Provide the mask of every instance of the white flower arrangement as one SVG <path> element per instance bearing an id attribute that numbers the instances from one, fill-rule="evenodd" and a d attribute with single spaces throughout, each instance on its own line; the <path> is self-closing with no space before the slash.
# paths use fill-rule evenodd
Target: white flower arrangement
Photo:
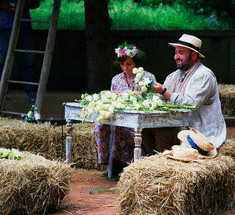
<path id="1" fill-rule="evenodd" d="M 88 94 L 83 94 L 80 101 L 79 100 L 80 104 L 84 105 L 81 116 L 84 120 L 88 117 L 91 117 L 94 113 L 98 114 L 97 121 L 102 123 L 105 120 L 113 117 L 115 113 L 115 111 L 132 110 L 144 110 L 142 111 L 155 110 L 157 106 L 158 105 L 162 105 L 163 103 L 157 95 L 155 95 L 151 98 L 143 98 L 136 94 L 132 91 L 128 91 L 118 95 L 110 91 L 101 91 L 99 94 L 99 99 L 97 99 L 97 94 L 90 95 Z M 155 106 L 151 105 L 154 104 Z"/>
<path id="2" fill-rule="evenodd" d="M 6 159 L 17 160 L 21 160 L 23 158 L 23 154 L 19 151 L 15 149 L 11 149 L 10 151 L 10 149 L 0 148 L 0 159 L 4 158 Z"/>
<path id="3" fill-rule="evenodd" d="M 143 80 L 144 71 L 143 67 L 138 67 L 140 68 L 134 68 L 132 73 L 136 75 L 134 80 L 137 85 L 138 83 L 139 89 L 138 91 L 142 93 L 147 93 L 151 95 L 151 90 L 154 84 L 153 80 L 148 77 L 145 77 Z"/>
<path id="4" fill-rule="evenodd" d="M 175 111 L 175 109 L 190 109 L 194 111 L 195 107 L 187 106 L 178 106 L 163 102 L 157 94 L 153 94 L 151 97 L 147 96 L 148 97 L 142 97 L 138 94 L 132 91 L 127 91 L 123 93 L 118 95 L 113 92 L 109 91 L 102 91 L 98 94 L 94 94 L 90 95 L 86 93 L 81 95 L 81 100 L 76 101 L 83 105 L 83 108 L 80 117 L 84 120 L 93 116 L 94 113 L 98 115 L 96 121 L 102 123 L 106 120 L 111 118 L 115 115 L 115 111 L 126 111 L 124 110 L 133 111 L 169 111 L 167 112 Z"/>

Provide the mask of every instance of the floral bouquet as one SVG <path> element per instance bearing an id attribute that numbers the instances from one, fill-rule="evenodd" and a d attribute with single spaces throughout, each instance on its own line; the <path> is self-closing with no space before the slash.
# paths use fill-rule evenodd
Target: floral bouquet
<path id="1" fill-rule="evenodd" d="M 138 67 L 140 68 L 135 68 L 134 67 L 133 72 L 136 76 L 135 77 L 135 83 L 138 84 L 139 89 L 137 91 L 142 93 L 146 93 L 151 97 L 152 97 L 152 93 L 151 91 L 154 85 L 154 81 L 149 77 L 145 77 L 143 80 L 144 70 L 142 67 Z"/>
<path id="2" fill-rule="evenodd" d="M 169 111 L 167 112 L 175 111 L 175 109 L 195 109 L 194 107 L 186 106 L 178 106 L 163 102 L 157 94 L 150 97 L 139 97 L 135 92 L 131 91 L 127 91 L 123 93 L 118 95 L 113 92 L 109 91 L 102 91 L 99 93 L 90 95 L 86 93 L 81 96 L 81 100 L 78 101 L 83 107 L 80 117 L 85 120 L 85 119 L 90 117 L 94 114 L 98 114 L 97 122 L 103 123 L 106 119 L 110 119 L 115 115 L 115 111 L 122 111 L 126 110 L 131 111 L 133 110 L 138 111 Z"/>

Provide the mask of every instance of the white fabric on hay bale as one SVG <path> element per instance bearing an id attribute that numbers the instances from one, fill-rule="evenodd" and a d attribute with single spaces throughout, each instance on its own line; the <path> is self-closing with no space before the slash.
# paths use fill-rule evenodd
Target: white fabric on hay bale
<path id="1" fill-rule="evenodd" d="M 44 158 L 44 157 L 27 152 L 22 152 L 23 156 L 22 160 L 0 159 L 0 172 L 1 182 L 0 191 L 1 195 L 0 202 L 0 214 L 8 215 L 9 214 L 44 214 L 48 208 L 56 208 L 67 193 L 68 193 L 72 168 L 68 164 L 56 161 L 51 161 Z"/>
<path id="2" fill-rule="evenodd" d="M 194 215 L 203 214 L 215 214 L 220 211 L 226 210 L 231 208 L 233 204 L 235 181 L 234 173 L 235 167 L 232 157 L 220 155 L 213 159 L 202 160 L 200 163 L 196 162 L 186 163 L 169 159 L 161 154 L 148 157 L 143 157 L 126 167 L 121 175 L 120 180 L 118 183 L 119 194 L 119 213 L 123 215 L 146 215 L 157 214 L 161 215 L 172 214 Z"/>

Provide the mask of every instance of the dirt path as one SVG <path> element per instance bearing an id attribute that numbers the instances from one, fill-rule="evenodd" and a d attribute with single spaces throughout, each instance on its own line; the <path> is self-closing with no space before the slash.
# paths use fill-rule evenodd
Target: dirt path
<path id="1" fill-rule="evenodd" d="M 106 179 L 106 177 L 101 177 L 100 172 L 95 170 L 76 169 L 72 174 L 71 183 L 71 190 L 68 195 L 64 199 L 64 201 L 62 206 L 62 210 L 50 214 L 63 215 L 72 215 L 70 214 L 76 215 L 113 215 L 117 214 L 117 207 L 118 203 L 117 199 L 118 195 L 118 191 L 113 191 L 113 188 L 117 185 L 117 181 L 110 179 Z M 89 190 L 93 192 L 93 194 L 89 194 Z"/>

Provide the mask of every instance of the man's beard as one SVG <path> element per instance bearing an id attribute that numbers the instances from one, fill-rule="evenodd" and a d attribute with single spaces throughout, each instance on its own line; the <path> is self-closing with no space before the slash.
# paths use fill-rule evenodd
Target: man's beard
<path id="1" fill-rule="evenodd" d="M 177 69 L 179 69 L 183 71 L 185 71 L 189 70 L 192 66 L 191 55 L 189 55 L 187 59 L 183 60 L 185 61 L 180 64 L 177 64 Z"/>

